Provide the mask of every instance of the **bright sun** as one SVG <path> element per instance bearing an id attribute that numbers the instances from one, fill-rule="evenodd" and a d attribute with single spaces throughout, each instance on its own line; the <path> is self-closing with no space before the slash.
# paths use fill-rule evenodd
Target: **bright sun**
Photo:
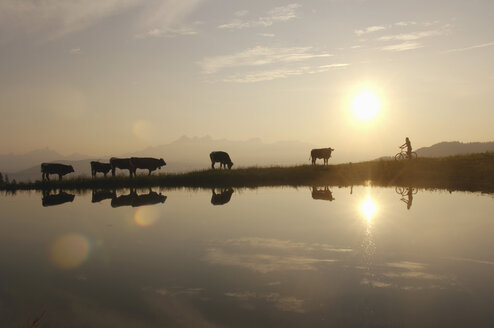
<path id="1" fill-rule="evenodd" d="M 354 113 L 357 118 L 364 120 L 369 120 L 373 118 L 378 112 L 380 107 L 380 102 L 378 98 L 372 91 L 368 90 L 363 90 L 356 95 L 353 100 L 352 105 Z"/>

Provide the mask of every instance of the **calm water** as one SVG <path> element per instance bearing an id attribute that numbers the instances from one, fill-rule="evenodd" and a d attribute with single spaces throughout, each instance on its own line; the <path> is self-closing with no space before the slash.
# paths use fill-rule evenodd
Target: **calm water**
<path id="1" fill-rule="evenodd" d="M 39 193 L 20 193 L 14 196 L 0 196 L 1 219 L 0 224 L 0 318 L 2 326 L 20 327 L 46 310 L 41 327 L 263 327 L 314 327 L 398 327 L 491 327 L 494 322 L 494 198 L 488 195 L 362 187 L 346 188 L 330 187 L 312 192 L 310 188 L 278 188 L 219 190 L 213 195 L 212 190 L 139 190 L 136 194 L 125 191 L 78 194 L 58 193 L 43 196 Z"/>

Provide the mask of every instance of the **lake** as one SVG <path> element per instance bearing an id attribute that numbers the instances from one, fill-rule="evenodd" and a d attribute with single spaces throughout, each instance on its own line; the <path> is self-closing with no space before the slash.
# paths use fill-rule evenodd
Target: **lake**
<path id="1" fill-rule="evenodd" d="M 362 186 L 340 187 L 311 188 L 207 189 L 170 189 L 101 191 L 80 193 L 69 191 L 45 193 L 27 192 L 0 196 L 1 219 L 0 224 L 0 318 L 2 326 L 20 327 L 44 313 L 40 320 L 41 327 L 347 327 L 490 327 L 494 321 L 494 200 L 492 195 L 472 193 Z"/>

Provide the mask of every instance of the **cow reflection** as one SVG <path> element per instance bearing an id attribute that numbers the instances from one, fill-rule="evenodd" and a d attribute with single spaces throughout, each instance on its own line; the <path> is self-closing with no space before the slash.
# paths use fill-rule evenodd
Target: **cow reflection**
<path id="1" fill-rule="evenodd" d="M 216 205 L 223 205 L 229 202 L 234 191 L 234 189 L 232 188 L 224 188 L 219 190 L 219 193 L 216 192 L 215 188 L 212 188 L 212 191 L 211 204 Z"/>
<path id="2" fill-rule="evenodd" d="M 115 198 L 116 194 L 117 193 L 113 190 L 114 191 L 108 190 L 94 190 L 93 188 L 92 193 L 92 203 L 100 202 L 106 199 L 111 199 Z"/>
<path id="3" fill-rule="evenodd" d="M 319 187 L 313 186 L 312 189 L 312 198 L 318 200 L 324 200 L 331 201 L 335 200 L 330 189 L 329 190 L 329 186 Z"/>
<path id="4" fill-rule="evenodd" d="M 161 203 L 164 203 L 167 197 L 159 193 L 159 194 L 150 190 L 148 194 L 137 194 L 136 190 L 131 190 L 129 194 L 116 197 L 116 195 L 112 198 L 111 202 L 111 206 L 115 208 L 115 207 L 128 206 L 137 207 L 147 205 L 153 205 Z"/>
<path id="5" fill-rule="evenodd" d="M 407 206 L 407 210 L 410 210 L 413 200 L 413 195 L 417 193 L 418 189 L 411 187 L 396 187 L 395 190 L 398 194 L 402 195 L 402 197 L 400 200 L 404 202 Z"/>
<path id="6" fill-rule="evenodd" d="M 70 194 L 65 192 L 60 189 L 58 193 L 54 194 L 51 193 L 50 190 L 43 190 L 42 197 L 42 206 L 45 207 L 50 206 L 54 206 L 69 202 L 71 202 L 74 200 L 75 196 L 74 194 Z"/>

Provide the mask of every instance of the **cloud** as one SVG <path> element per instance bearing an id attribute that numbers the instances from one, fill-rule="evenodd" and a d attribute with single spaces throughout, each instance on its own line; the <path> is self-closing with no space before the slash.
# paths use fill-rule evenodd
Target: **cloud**
<path id="1" fill-rule="evenodd" d="M 235 18 L 228 23 L 219 25 L 218 28 L 223 29 L 239 29 L 255 27 L 267 27 L 279 22 L 284 22 L 288 21 L 297 17 L 296 10 L 302 6 L 296 3 L 292 3 L 287 5 L 274 8 L 268 11 L 265 16 L 262 16 L 254 19 L 248 20 L 247 19 Z M 245 11 L 239 11 L 235 13 L 235 17 L 243 17 L 247 15 L 249 11 L 243 10 Z"/>
<path id="2" fill-rule="evenodd" d="M 303 307 L 305 301 L 292 296 L 284 297 L 277 293 L 259 293 L 251 291 L 236 291 L 234 292 L 229 292 L 225 293 L 226 296 L 234 298 L 240 301 L 260 300 L 264 300 L 268 302 L 273 303 L 276 308 L 281 311 L 288 312 L 302 313 L 306 312 Z"/>
<path id="3" fill-rule="evenodd" d="M 201 67 L 203 72 L 207 74 L 215 73 L 224 69 L 236 67 L 251 67 L 267 65 L 275 63 L 288 63 L 304 61 L 315 58 L 328 57 L 333 55 L 326 53 L 315 53 L 312 47 L 295 47 L 281 48 L 256 46 L 256 47 L 247 49 L 232 55 L 220 56 L 207 58 L 198 63 Z"/>
<path id="4" fill-rule="evenodd" d="M 411 33 L 401 34 L 391 35 L 387 35 L 383 36 L 378 39 L 380 41 L 388 41 L 392 40 L 405 41 L 411 41 L 433 36 L 437 36 L 441 35 L 445 33 L 445 31 L 441 30 L 430 30 L 428 31 L 423 31 Z"/>
<path id="5" fill-rule="evenodd" d="M 74 47 L 76 48 L 72 48 L 69 50 L 69 54 L 74 55 L 82 54 L 81 53 L 81 48 L 79 47 Z"/>
<path id="6" fill-rule="evenodd" d="M 275 271 L 285 272 L 290 270 L 299 271 L 316 270 L 319 264 L 337 262 L 336 257 L 343 256 L 352 252 L 351 249 L 343 248 L 339 248 L 326 244 L 294 242 L 283 240 L 264 238 L 239 238 L 215 242 L 215 246 L 208 249 L 204 260 L 209 263 L 213 264 L 238 267 L 248 269 L 260 273 L 267 273 Z"/>
<path id="7" fill-rule="evenodd" d="M 381 50 L 388 51 L 393 51 L 398 52 L 416 49 L 424 47 L 423 46 L 423 45 L 417 42 L 405 42 L 403 43 L 395 44 L 386 46 L 381 48 Z"/>
<path id="8" fill-rule="evenodd" d="M 141 38 L 139 39 L 148 38 L 172 37 L 181 36 L 188 36 L 195 35 L 198 33 L 193 27 L 189 26 L 184 26 L 177 28 L 155 28 L 147 31 L 147 32 L 136 35 L 136 38 Z"/>
<path id="9" fill-rule="evenodd" d="M 364 29 L 355 30 L 354 32 L 359 36 L 366 34 L 375 32 L 383 30 L 387 29 L 386 28 L 385 26 L 371 26 Z"/>
<path id="10" fill-rule="evenodd" d="M 477 45 L 461 48 L 451 49 L 446 51 L 447 53 L 458 52 L 468 51 L 471 50 L 483 48 L 490 47 L 494 46 L 494 42 L 489 42 L 491 43 L 485 43 Z"/>
<path id="11" fill-rule="evenodd" d="M 308 74 L 312 74 L 326 72 L 332 69 L 340 68 L 344 68 L 350 65 L 349 64 L 345 64 L 335 64 L 315 66 L 306 66 L 291 68 L 284 68 L 269 70 L 253 72 L 241 75 L 236 75 L 230 76 L 222 80 L 224 82 L 247 83 L 252 83 L 272 80 L 294 76 Z"/>
<path id="12" fill-rule="evenodd" d="M 271 33 L 260 33 L 259 36 L 268 37 L 275 37 L 275 34 Z"/>
<path id="13" fill-rule="evenodd" d="M 136 27 L 141 35 L 148 33 L 143 31 L 168 31 L 184 25 L 182 21 L 204 0 L 168 0 L 164 1 L 152 0 L 109 0 L 89 1 L 67 0 L 62 1 L 54 0 L 37 1 L 25 0 L 8 0 L 0 2 L 0 43 L 22 36 L 34 36 L 41 41 L 53 40 L 88 28 L 112 16 L 127 12 L 134 11 L 136 23 Z"/>
<path id="14" fill-rule="evenodd" d="M 187 24 L 185 23 L 187 19 L 197 8 L 205 0 L 168 0 L 164 1 L 152 0 L 150 1 L 146 1 L 140 16 L 139 22 L 140 30 L 145 31 L 138 33 L 137 38 L 154 37 L 172 37 L 182 35 L 194 35 L 198 33 L 195 27 L 199 23 Z"/>

